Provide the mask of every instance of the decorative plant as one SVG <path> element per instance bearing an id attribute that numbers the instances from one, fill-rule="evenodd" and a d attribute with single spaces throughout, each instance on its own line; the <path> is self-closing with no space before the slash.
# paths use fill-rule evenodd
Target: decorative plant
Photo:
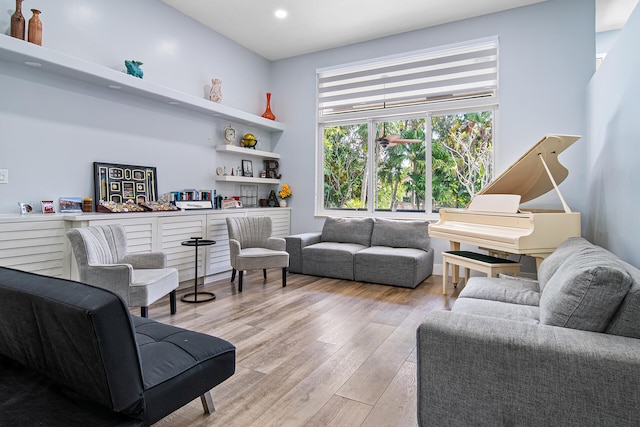
<path id="1" fill-rule="evenodd" d="M 283 184 L 281 190 L 279 191 L 279 195 L 281 199 L 286 199 L 292 196 L 292 192 L 290 188 L 287 184 Z"/>

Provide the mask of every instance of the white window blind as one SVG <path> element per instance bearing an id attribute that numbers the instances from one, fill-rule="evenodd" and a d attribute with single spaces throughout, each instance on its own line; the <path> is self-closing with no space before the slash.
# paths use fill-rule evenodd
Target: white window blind
<path id="1" fill-rule="evenodd" d="M 368 63 L 317 72 L 318 90 L 318 110 L 319 117 L 359 111 L 389 109 L 418 104 L 484 97 L 495 97 L 498 80 L 498 40 L 491 40 L 451 48 L 374 61 Z"/>

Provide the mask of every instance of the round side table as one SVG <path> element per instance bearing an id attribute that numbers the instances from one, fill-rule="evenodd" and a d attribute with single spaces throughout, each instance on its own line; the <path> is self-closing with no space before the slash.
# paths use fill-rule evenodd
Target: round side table
<path id="1" fill-rule="evenodd" d="M 214 293 L 204 291 L 198 292 L 197 286 L 198 284 L 198 247 L 207 246 L 215 244 L 216 242 L 212 240 L 206 240 L 200 237 L 191 237 L 192 240 L 182 242 L 181 245 L 195 247 L 195 269 L 194 288 L 194 292 L 188 293 L 181 297 L 181 301 L 189 303 L 197 303 L 211 301 L 215 299 L 216 297 Z"/>

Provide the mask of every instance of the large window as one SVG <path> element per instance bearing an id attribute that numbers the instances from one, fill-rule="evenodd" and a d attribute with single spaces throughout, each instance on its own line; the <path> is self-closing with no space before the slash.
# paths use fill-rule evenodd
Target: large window
<path id="1" fill-rule="evenodd" d="M 485 40 L 474 43 L 318 72 L 318 111 L 319 141 L 318 158 L 319 166 L 317 212 L 323 214 L 373 215 L 410 217 L 433 213 L 443 207 L 463 207 L 492 178 L 493 143 L 493 127 L 497 97 L 497 40 Z"/>

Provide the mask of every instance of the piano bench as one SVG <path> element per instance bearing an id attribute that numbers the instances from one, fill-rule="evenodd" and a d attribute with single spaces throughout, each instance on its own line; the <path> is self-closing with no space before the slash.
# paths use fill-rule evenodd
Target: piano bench
<path id="1" fill-rule="evenodd" d="M 443 294 L 446 294 L 447 279 L 448 279 L 449 264 L 452 264 L 452 270 L 456 266 L 465 267 L 465 285 L 469 278 L 471 269 L 485 273 L 490 277 L 494 277 L 502 273 L 519 275 L 521 264 L 517 262 L 505 259 L 477 253 L 468 251 L 449 251 L 442 253 L 443 263 Z M 458 276 L 452 272 L 452 279 Z M 454 279 L 454 289 L 457 285 Z"/>

